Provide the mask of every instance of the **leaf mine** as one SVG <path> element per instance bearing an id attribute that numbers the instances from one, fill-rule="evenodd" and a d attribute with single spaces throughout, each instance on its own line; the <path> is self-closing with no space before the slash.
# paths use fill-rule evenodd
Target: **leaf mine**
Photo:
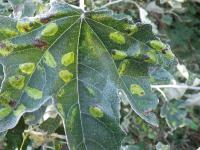
<path id="1" fill-rule="evenodd" d="M 59 72 L 59 76 L 65 83 L 69 83 L 67 82 L 71 81 L 72 77 L 73 79 L 73 74 L 71 73 L 67 70 L 62 70 Z"/>
<path id="2" fill-rule="evenodd" d="M 53 36 L 57 33 L 58 29 L 58 27 L 56 23 L 51 23 L 47 24 L 47 25 L 43 30 L 41 34 L 42 36 L 47 37 Z"/>
<path id="3" fill-rule="evenodd" d="M 26 107 L 22 104 L 21 104 L 16 108 L 17 109 L 13 111 L 13 113 L 15 116 L 19 116 L 20 115 L 24 112 Z"/>
<path id="4" fill-rule="evenodd" d="M 7 35 L 8 37 L 12 37 L 18 35 L 18 31 L 17 33 L 16 31 L 9 28 L 0 28 L 0 33 L 3 34 Z"/>
<path id="5" fill-rule="evenodd" d="M 44 63 L 48 65 L 49 67 L 54 68 L 58 65 L 57 64 L 52 54 L 47 50 L 44 55 Z"/>
<path id="6" fill-rule="evenodd" d="M 19 67 L 22 73 L 28 74 L 28 75 L 32 74 L 35 68 L 35 63 L 23 63 L 25 64 L 20 64 Z"/>
<path id="7" fill-rule="evenodd" d="M 151 42 L 149 43 L 152 48 L 158 51 L 162 52 L 162 50 L 166 48 L 166 45 L 160 41 L 158 40 L 151 40 L 153 41 L 149 41 Z"/>
<path id="8" fill-rule="evenodd" d="M 109 34 L 109 38 L 114 42 L 121 45 L 124 44 L 125 44 L 125 39 L 124 35 L 123 35 L 119 32 L 112 32 Z"/>
<path id="9" fill-rule="evenodd" d="M 12 112 L 12 108 L 9 106 L 4 106 L 6 107 L 1 107 L 0 110 L 0 120 L 4 119 L 6 117 Z"/>
<path id="10" fill-rule="evenodd" d="M 137 25 L 133 24 L 135 25 L 127 24 L 125 24 L 124 27 L 126 32 L 128 32 L 128 35 L 131 36 L 135 33 L 138 32 L 139 29 L 138 29 Z"/>
<path id="11" fill-rule="evenodd" d="M 9 91 L 5 91 L 1 93 L 0 96 L 0 104 L 8 104 L 10 102 L 11 96 L 11 92 Z"/>
<path id="12" fill-rule="evenodd" d="M 12 54 L 13 51 L 16 46 L 17 45 L 13 44 L 9 41 L 5 40 L 5 41 L 0 42 L 0 55 L 5 56 L 10 56 L 8 55 Z"/>
<path id="13" fill-rule="evenodd" d="M 126 59 L 122 61 L 119 66 L 118 71 L 118 72 L 120 76 L 124 74 L 126 70 L 129 63 L 130 63 L 129 60 Z"/>
<path id="14" fill-rule="evenodd" d="M 70 52 L 68 53 L 67 53 L 62 56 L 61 63 L 65 66 L 67 66 L 73 63 L 74 63 L 75 57 L 75 56 L 74 52 Z"/>
<path id="15" fill-rule="evenodd" d="M 144 56 L 144 61 L 150 63 L 155 64 L 157 62 L 157 58 L 155 53 L 150 51 L 150 52 L 145 53 Z"/>
<path id="16" fill-rule="evenodd" d="M 127 56 L 127 54 L 123 51 L 116 50 L 112 50 L 112 58 L 115 60 L 122 60 L 126 58 Z"/>
<path id="17" fill-rule="evenodd" d="M 40 90 L 35 88 L 27 87 L 26 86 L 25 90 L 27 94 L 27 95 L 36 100 L 41 99 L 43 95 L 43 92 Z"/>
<path id="18" fill-rule="evenodd" d="M 103 112 L 99 107 L 95 106 L 90 106 L 89 111 L 90 114 L 95 118 L 102 118 L 104 114 Z"/>
<path id="19" fill-rule="evenodd" d="M 14 75 L 16 76 L 12 76 L 8 78 L 8 81 L 11 86 L 16 89 L 21 90 L 24 86 L 25 77 L 22 75 Z"/>
<path id="20" fill-rule="evenodd" d="M 33 22 L 29 19 L 28 18 L 24 18 L 20 20 L 17 22 L 17 28 L 20 33 L 25 33 L 31 30 L 32 30 L 33 26 Z"/>
<path id="21" fill-rule="evenodd" d="M 132 84 L 131 83 L 130 88 L 131 93 L 139 96 L 144 96 L 145 95 L 145 91 L 144 90 L 140 85 L 136 84 Z"/>

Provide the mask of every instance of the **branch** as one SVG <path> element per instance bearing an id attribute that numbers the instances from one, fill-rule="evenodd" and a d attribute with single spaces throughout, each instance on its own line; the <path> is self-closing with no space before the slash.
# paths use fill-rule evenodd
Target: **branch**
<path id="1" fill-rule="evenodd" d="M 151 85 L 152 88 L 157 88 L 155 89 L 160 88 L 178 88 L 187 89 L 196 90 L 200 90 L 200 87 L 191 86 L 185 85 L 177 85 L 171 84 L 173 85 Z"/>

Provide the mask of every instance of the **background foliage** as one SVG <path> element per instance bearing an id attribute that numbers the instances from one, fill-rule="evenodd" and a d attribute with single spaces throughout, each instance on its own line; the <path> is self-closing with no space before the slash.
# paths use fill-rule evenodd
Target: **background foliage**
<path id="1" fill-rule="evenodd" d="M 200 125 L 200 94 L 199 90 L 190 89 L 185 87 L 190 86 L 195 87 L 200 85 L 200 30 L 200 2 L 196 0 L 191 1 L 187 0 L 161 0 L 153 1 L 137 0 L 133 1 L 129 0 L 118 1 L 94 0 L 86 0 L 86 9 L 97 8 L 104 5 L 116 12 L 122 15 L 129 15 L 136 22 L 140 21 L 152 25 L 154 33 L 164 41 L 170 44 L 171 48 L 179 59 L 179 64 L 169 72 L 173 75 L 163 76 L 166 82 L 161 82 L 161 84 L 180 85 L 185 88 L 153 88 L 159 97 L 160 101 L 159 105 L 156 110 L 156 113 L 160 120 L 158 129 L 147 124 L 134 113 L 126 102 L 122 103 L 121 111 L 122 115 L 121 122 L 123 128 L 128 134 L 128 135 L 123 142 L 125 150 L 155 149 L 160 150 L 166 149 L 194 150 L 200 147 Z M 58 150 L 63 149 L 67 149 L 65 138 L 63 137 L 64 133 L 61 120 L 49 101 L 45 106 L 41 107 L 37 112 L 30 113 L 25 115 L 14 129 L 9 130 L 6 136 L 5 133 L 1 135 L 2 139 L 5 136 L 4 140 L 1 140 L 1 148 L 10 150 L 18 148 L 33 147 L 36 149 L 54 149 Z M 9 16 L 10 15 L 16 18 L 20 18 L 24 16 L 34 16 L 37 14 L 43 13 L 49 7 L 47 4 L 49 0 L 0 0 L 0 14 Z M 65 0 L 69 3 L 78 5 L 78 1 L 72 0 Z M 164 74 L 164 70 L 159 71 Z M 49 128 L 45 128 L 47 124 Z"/>

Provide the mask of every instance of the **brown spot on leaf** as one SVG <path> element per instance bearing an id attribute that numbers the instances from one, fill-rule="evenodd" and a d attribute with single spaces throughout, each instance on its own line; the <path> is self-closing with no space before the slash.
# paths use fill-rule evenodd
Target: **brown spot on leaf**
<path id="1" fill-rule="evenodd" d="M 15 100 L 11 100 L 9 103 L 9 105 L 13 108 L 15 108 L 17 103 L 16 102 Z"/>
<path id="2" fill-rule="evenodd" d="M 48 47 L 48 44 L 46 42 L 39 39 L 36 39 L 33 41 L 33 45 L 38 48 L 43 48 L 41 49 L 46 48 Z"/>
<path id="3" fill-rule="evenodd" d="M 45 24 L 51 21 L 52 16 L 53 17 L 52 13 L 51 15 L 41 17 L 40 20 L 41 23 Z"/>

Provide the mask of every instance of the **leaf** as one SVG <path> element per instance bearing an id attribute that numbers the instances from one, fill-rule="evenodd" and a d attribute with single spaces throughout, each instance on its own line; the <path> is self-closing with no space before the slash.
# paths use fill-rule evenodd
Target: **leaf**
<path id="1" fill-rule="evenodd" d="M 169 72 L 165 69 L 158 67 L 153 67 L 149 69 L 149 74 L 151 79 L 151 83 L 154 84 L 169 84 L 174 80 L 175 80 L 171 73 Z"/>
<path id="2" fill-rule="evenodd" d="M 24 120 L 22 119 L 20 119 L 19 124 L 14 128 L 8 131 L 8 132 L 5 139 L 5 143 L 6 143 L 3 149 L 8 150 L 10 150 L 19 149 L 22 143 L 23 139 L 23 132 L 26 127 L 25 123 L 24 125 Z"/>
<path id="3" fill-rule="evenodd" d="M 50 118 L 45 121 L 41 124 L 40 124 L 39 128 L 44 132 L 49 133 L 47 134 L 54 133 L 57 128 L 61 125 L 61 120 L 59 116 L 56 116 L 56 118 Z"/>
<path id="4" fill-rule="evenodd" d="M 161 111 L 161 117 L 165 118 L 166 121 L 168 125 L 171 129 L 173 131 L 177 129 L 178 128 L 184 127 L 187 123 L 188 125 L 188 118 L 186 117 L 187 113 L 187 110 L 183 108 L 182 107 L 183 102 L 179 100 L 180 101 L 176 100 L 172 100 L 169 102 L 167 102 L 162 106 Z"/>
<path id="5" fill-rule="evenodd" d="M 187 98 L 185 102 L 184 103 L 185 106 L 200 106 L 200 93 L 195 93 L 197 94 L 190 94 L 186 95 Z"/>
<path id="6" fill-rule="evenodd" d="M 148 80 L 148 67 L 152 65 L 160 65 L 160 58 L 165 58 L 166 62 L 173 62 L 174 56 L 170 49 L 158 40 L 155 37 L 150 30 L 149 26 L 141 24 L 133 24 L 125 19 L 120 19 L 109 11 L 102 10 L 89 12 L 83 12 L 77 8 L 64 3 L 56 3 L 52 5 L 50 11 L 45 15 L 28 18 L 23 18 L 15 22 L 19 33 L 18 35 L 11 38 L 5 38 L 1 41 L 0 60 L 4 67 L 4 79 L 1 90 L 0 115 L 0 133 L 14 127 L 22 115 L 26 112 L 32 112 L 40 108 L 48 99 L 53 98 L 54 102 L 63 121 L 68 142 L 70 149 L 93 149 L 97 150 L 102 149 L 116 150 L 120 148 L 124 134 L 120 127 L 120 120 L 119 107 L 120 99 L 127 98 L 133 109 L 139 116 L 152 125 L 157 126 L 156 115 L 152 112 L 156 107 L 158 100 L 151 90 Z M 153 40 L 162 45 L 164 49 L 156 49 L 149 40 Z M 132 64 L 142 64 L 137 68 Z M 113 58 L 119 58 L 119 60 L 113 60 Z M 17 29 L 13 25 L 12 29 Z M 123 52 L 127 54 L 121 56 Z"/>

